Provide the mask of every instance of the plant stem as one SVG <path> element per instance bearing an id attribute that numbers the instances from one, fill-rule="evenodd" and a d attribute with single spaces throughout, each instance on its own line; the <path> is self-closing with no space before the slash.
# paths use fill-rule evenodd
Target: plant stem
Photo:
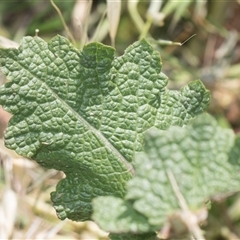
<path id="1" fill-rule="evenodd" d="M 53 0 L 50 0 L 51 3 L 53 7 L 54 7 L 58 14 L 61 20 L 65 30 L 67 33 L 70 39 L 74 45 L 75 46 L 76 46 L 76 42 L 67 25 L 66 24 L 62 14 L 60 10 L 54 2 Z"/>
<path id="2" fill-rule="evenodd" d="M 187 204 L 185 199 L 181 193 L 181 192 L 174 176 L 172 172 L 168 170 L 167 174 L 174 192 L 179 202 L 180 208 L 182 209 L 184 217 L 182 219 L 188 228 L 189 232 L 191 232 L 196 240 L 205 240 L 205 239 L 200 228 L 198 224 L 197 218 L 190 210 Z"/>

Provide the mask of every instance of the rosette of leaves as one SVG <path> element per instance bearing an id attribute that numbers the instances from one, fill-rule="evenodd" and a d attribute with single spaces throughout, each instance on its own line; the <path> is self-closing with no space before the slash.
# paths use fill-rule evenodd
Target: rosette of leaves
<path id="1" fill-rule="evenodd" d="M 7 111 L 13 114 L 5 135 L 5 142 L 7 147 L 14 150 L 20 155 L 35 160 L 44 167 L 60 170 L 66 174 L 66 178 L 60 181 L 51 196 L 55 208 L 60 219 L 85 220 L 89 219 L 92 212 L 91 202 L 94 197 L 101 196 L 109 196 L 124 197 L 126 190 L 126 182 L 134 176 L 134 170 L 132 165 L 135 154 L 143 149 L 143 133 L 153 126 L 159 129 L 167 129 L 171 126 L 182 126 L 187 124 L 198 114 L 205 110 L 208 106 L 210 97 L 208 92 L 199 80 L 192 82 L 179 91 L 173 91 L 166 89 L 168 79 L 161 71 L 162 64 L 159 55 L 145 39 L 139 41 L 127 48 L 123 56 L 114 57 L 114 48 L 98 43 L 91 43 L 85 46 L 81 51 L 72 46 L 68 40 L 60 36 L 57 36 L 47 43 L 38 37 L 24 37 L 18 49 L 0 49 L 0 56 L 1 69 L 9 81 L 0 90 L 0 102 Z"/>

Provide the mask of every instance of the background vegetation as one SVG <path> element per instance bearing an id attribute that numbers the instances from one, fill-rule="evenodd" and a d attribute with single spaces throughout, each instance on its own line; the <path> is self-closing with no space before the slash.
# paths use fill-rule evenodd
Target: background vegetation
<path id="1" fill-rule="evenodd" d="M 163 62 L 163 72 L 170 77 L 169 88 L 178 89 L 189 81 L 200 78 L 211 91 L 212 100 L 209 112 L 216 117 L 223 126 L 233 128 L 236 133 L 240 131 L 240 1 L 234 1 L 152 1 L 123 1 L 119 12 L 115 1 L 114 6 L 108 5 L 105 0 L 91 1 L 83 1 L 70 0 L 66 1 L 54 0 L 75 40 L 74 44 L 79 48 L 90 41 L 99 41 L 109 45 L 114 44 L 118 55 L 122 54 L 125 48 L 141 37 L 146 37 L 161 54 Z M 58 220 L 49 200 L 49 193 L 53 191 L 58 180 L 63 177 L 61 173 L 54 170 L 45 170 L 33 162 L 22 158 L 4 148 L 2 138 L 4 129 L 10 116 L 0 109 L 0 199 L 0 238 L 25 239 L 107 239 L 107 234 L 102 231 L 92 222 L 78 223 Z M 17 46 L 25 35 L 38 35 L 47 41 L 57 34 L 69 37 L 67 30 L 64 26 L 56 10 L 48 0 L 15 0 L 15 1 L 0 1 L 0 43 L 1 47 Z M 206 238 L 215 240 L 226 239 L 240 239 L 240 195 L 237 194 L 226 199 L 219 199 L 212 204 L 208 219 L 202 226 L 206 233 Z M 184 41 L 196 33 L 196 36 L 180 46 Z M 5 79 L 1 75 L 0 84 L 4 83 Z M 113 13 L 112 17 L 106 14 L 108 10 Z M 118 26 L 118 12 L 120 17 Z M 39 28 L 39 32 L 34 31 Z"/>

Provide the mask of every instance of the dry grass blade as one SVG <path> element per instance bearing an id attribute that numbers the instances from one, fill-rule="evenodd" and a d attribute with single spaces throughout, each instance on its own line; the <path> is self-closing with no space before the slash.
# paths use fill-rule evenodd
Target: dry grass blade
<path id="1" fill-rule="evenodd" d="M 20 156 L 14 151 L 5 147 L 3 139 L 0 138 L 0 153 L 1 153 L 5 154 L 14 158 L 21 158 L 21 156 Z"/>
<path id="2" fill-rule="evenodd" d="M 34 238 L 34 236 L 36 233 L 38 229 L 41 224 L 42 220 L 41 218 L 35 218 L 32 223 L 30 227 L 28 229 L 24 237 L 26 238 L 24 239 L 29 239 Z"/>
<path id="3" fill-rule="evenodd" d="M 51 3 L 53 7 L 54 7 L 58 14 L 61 20 L 64 27 L 64 28 L 73 44 L 76 46 L 76 42 L 67 25 L 66 24 L 64 19 L 60 10 L 54 2 L 53 0 L 50 0 Z"/>
<path id="4" fill-rule="evenodd" d="M 11 189 L 12 171 L 12 162 L 10 158 L 11 157 L 6 157 L 2 162 L 2 164 L 3 168 L 1 172 L 4 174 L 5 181 L 5 185 L 1 193 L 2 197 L 0 207 L 0 213 L 1 218 L 0 223 L 0 234 L 2 240 L 2 237 L 6 236 L 6 238 L 10 237 L 14 228 L 14 226 L 16 218 L 18 202 L 16 193 Z M 1 167 L 1 162 L 0 165 Z"/>
<path id="5" fill-rule="evenodd" d="M 18 201 L 17 203 L 17 198 L 15 193 L 12 189 L 8 188 L 10 189 L 6 189 L 3 194 L 2 204 L 2 208 L 4 216 L 4 223 L 7 235 L 9 237 L 11 236 L 14 226 L 16 218 L 17 209 Z"/>
<path id="6" fill-rule="evenodd" d="M 159 1 L 151 0 L 149 7 L 147 11 L 147 18 L 150 19 L 151 19 L 152 23 L 158 26 L 162 26 L 164 24 L 163 19 L 164 21 L 165 15 L 161 12 L 160 12 L 163 2 L 164 1 Z"/>
<path id="7" fill-rule="evenodd" d="M 86 1 L 81 1 L 77 0 L 75 3 L 74 7 L 72 11 L 71 17 L 72 19 L 72 23 L 74 30 L 74 34 L 77 39 L 81 39 L 83 35 L 83 26 L 85 26 L 87 18 L 88 6 L 89 3 Z"/>
<path id="8" fill-rule="evenodd" d="M 140 38 L 145 38 L 148 34 L 149 36 L 149 31 L 153 23 L 154 25 L 160 26 L 164 24 L 163 21 L 163 20 L 165 16 L 160 12 L 159 12 L 162 6 L 163 1 L 157 1 L 151 0 L 146 14 L 147 20 L 141 33 Z"/>
<path id="9" fill-rule="evenodd" d="M 88 43 L 88 32 L 90 16 L 92 5 L 92 0 L 86 1 L 77 0 L 74 6 L 72 13 L 72 20 L 73 26 L 75 30 L 75 36 L 79 39 L 81 40 L 81 44 L 80 48 L 81 48 L 86 44 Z"/>
<path id="10" fill-rule="evenodd" d="M 54 191 L 56 183 L 62 177 L 61 174 L 54 170 L 49 170 L 47 171 L 28 159 L 19 158 L 15 158 L 5 155 L 0 147 L 1 162 L 0 167 L 2 167 L 0 174 L 4 173 L 4 179 L 1 175 L 0 190 L 1 201 L 0 204 L 0 239 L 7 239 L 10 237 L 13 239 L 92 239 L 107 239 L 107 233 L 101 231 L 94 223 L 88 222 L 73 222 L 66 219 L 63 223 L 57 218 L 55 210 L 49 202 L 49 195 L 51 191 Z M 12 186 L 14 191 L 9 187 Z"/>
<path id="11" fill-rule="evenodd" d="M 139 32 L 140 33 L 142 33 L 142 31 L 144 27 L 144 22 L 139 13 L 138 14 L 137 6 L 139 1 L 137 0 L 136 1 L 128 0 L 128 10 L 131 17 L 134 22 L 135 25 Z"/>
<path id="12" fill-rule="evenodd" d="M 113 48 L 115 45 L 115 39 L 119 23 L 121 11 L 121 1 L 119 0 L 111 1 L 113 0 L 107 0 L 107 15 L 109 23 L 109 30 L 111 41 Z"/>
<path id="13" fill-rule="evenodd" d="M 105 18 L 107 11 L 105 11 L 102 15 L 100 19 L 96 29 L 90 41 L 90 42 L 97 41 L 102 42 L 103 40 L 107 35 L 109 31 L 108 28 L 109 28 L 107 20 Z"/>
<path id="14" fill-rule="evenodd" d="M 43 230 L 40 232 L 38 234 L 36 238 L 39 239 L 56 239 L 58 232 L 63 228 L 66 223 L 66 221 L 61 221 L 63 222 L 60 222 L 53 227 L 49 226 L 47 226 L 45 230 Z"/>
<path id="15" fill-rule="evenodd" d="M 2 206 L 0 203 L 0 217 L 1 215 L 0 220 L 0 239 L 7 239 L 8 237 L 6 223 L 5 218 L 5 214 Z"/>
<path id="16" fill-rule="evenodd" d="M 182 2 L 176 1 L 171 1 L 173 0 L 169 1 L 163 6 L 162 12 L 165 16 L 166 17 L 172 13 L 173 13 L 173 18 L 170 27 L 171 30 L 173 30 L 180 19 L 182 17 L 189 6 L 193 1 L 180 1 Z"/>
<path id="17" fill-rule="evenodd" d="M 173 190 L 179 202 L 179 206 L 181 207 L 182 213 L 182 219 L 188 228 L 189 232 L 195 237 L 192 239 L 201 240 L 205 240 L 204 235 L 203 237 L 202 231 L 198 225 L 198 220 L 196 215 L 191 212 L 187 204 L 185 199 L 181 193 L 181 192 L 174 176 L 172 172 L 170 170 L 167 174 Z"/>
<path id="18" fill-rule="evenodd" d="M 0 36 L 0 46 L 4 48 L 18 48 L 19 44 L 14 41 L 11 40 L 2 36 Z"/>

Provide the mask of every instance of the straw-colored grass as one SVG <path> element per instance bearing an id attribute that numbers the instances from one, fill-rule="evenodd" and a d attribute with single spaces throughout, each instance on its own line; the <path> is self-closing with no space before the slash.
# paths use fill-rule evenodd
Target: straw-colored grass
<path id="1" fill-rule="evenodd" d="M 12 151 L 6 149 L 3 145 L 3 141 L 1 138 L 0 143 L 0 157 L 1 161 L 0 178 L 0 196 L 1 200 L 0 205 L 0 239 L 107 239 L 108 234 L 100 230 L 96 224 L 90 221 L 84 222 L 74 222 L 69 220 L 61 221 L 57 218 L 55 211 L 50 201 L 50 192 L 54 190 L 57 183 L 63 176 L 63 174 L 55 170 L 47 170 L 41 167 L 33 161 L 21 157 Z"/>

